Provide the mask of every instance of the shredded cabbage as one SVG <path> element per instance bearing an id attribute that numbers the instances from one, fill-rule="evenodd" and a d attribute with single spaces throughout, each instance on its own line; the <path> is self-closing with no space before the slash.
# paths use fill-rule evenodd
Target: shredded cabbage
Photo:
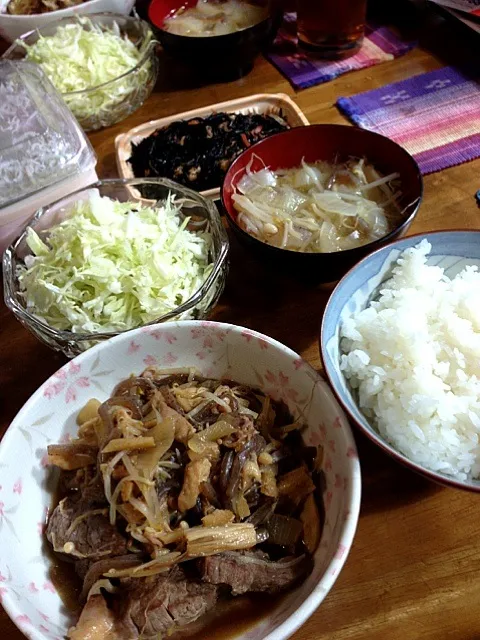
<path id="1" fill-rule="evenodd" d="M 106 116 L 120 103 L 124 102 L 131 94 L 146 84 L 150 71 L 150 63 L 141 66 L 138 70 L 115 82 L 111 82 L 136 67 L 144 55 L 126 35 L 122 36 L 116 22 L 111 30 L 101 28 L 86 17 L 78 17 L 78 22 L 58 27 L 53 36 L 40 36 L 34 44 L 28 45 L 21 40 L 16 40 L 17 44 L 27 49 L 26 59 L 41 65 L 46 74 L 58 90 L 73 113 L 80 121 L 95 116 L 99 117 Z M 100 88 L 85 93 L 70 95 L 74 92 L 89 90 L 96 87 Z"/>
<path id="2" fill-rule="evenodd" d="M 51 327 L 76 333 L 90 333 L 127 330 L 158 319 L 188 300 L 202 285 L 211 271 L 210 250 L 212 241 L 208 231 L 192 232 L 187 229 L 188 217 L 182 220 L 179 214 L 181 205 L 172 194 L 163 202 L 151 208 L 131 202 L 122 203 L 100 195 L 95 189 L 87 200 L 76 202 L 70 217 L 50 230 L 47 244 L 29 227 L 27 243 L 34 255 L 25 258 L 25 265 L 18 268 L 20 288 L 28 310 Z"/>

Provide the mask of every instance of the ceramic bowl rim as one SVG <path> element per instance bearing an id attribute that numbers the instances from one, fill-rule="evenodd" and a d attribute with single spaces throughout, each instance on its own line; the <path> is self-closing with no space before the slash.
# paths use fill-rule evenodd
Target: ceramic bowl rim
<path id="1" fill-rule="evenodd" d="M 477 485 L 470 484 L 466 481 L 460 481 L 443 474 L 430 470 L 411 460 L 386 442 L 373 428 L 369 429 L 356 418 L 343 398 L 342 394 L 334 383 L 330 372 L 330 368 L 326 366 L 326 349 L 324 337 L 326 315 L 335 293 L 345 280 L 350 277 L 353 271 L 380 252 L 395 249 L 395 245 L 413 238 L 427 238 L 432 235 L 460 233 L 468 233 L 477 234 L 480 240 L 480 230 L 461 228 L 453 228 L 423 232 L 419 232 L 393 241 L 384 246 L 377 249 L 351 267 L 335 286 L 328 299 L 320 324 L 319 350 L 322 369 L 337 401 L 347 415 L 350 421 L 371 441 L 396 461 L 416 473 L 426 477 L 436 483 L 441 485 L 476 493 L 480 493 L 480 480 Z M 369 424 L 366 417 L 365 422 Z"/>
<path id="2" fill-rule="evenodd" d="M 232 36 L 240 37 L 243 34 L 251 32 L 252 29 L 258 28 L 262 25 L 266 26 L 268 22 L 274 19 L 274 13 L 270 13 L 262 20 L 241 30 L 225 34 L 221 34 L 214 36 L 189 36 L 170 32 L 163 28 L 165 17 L 161 26 L 157 25 L 151 14 L 151 9 L 160 2 L 157 0 L 151 0 L 148 9 L 148 19 L 154 29 L 161 33 L 161 37 L 169 37 L 172 41 L 177 40 L 178 43 L 187 41 L 199 45 L 207 39 L 211 42 L 226 44 L 230 40 L 236 40 Z M 177 9 L 172 10 L 173 13 L 182 7 L 181 2 L 180 5 Z"/>
<path id="3" fill-rule="evenodd" d="M 361 476 L 357 449 L 352 431 L 346 418 L 342 431 L 347 447 L 352 449 L 354 456 L 346 458 L 345 469 L 350 481 L 345 492 L 345 502 L 348 507 L 348 513 L 343 522 L 338 534 L 338 542 L 347 549 L 341 558 L 332 557 L 323 574 L 311 592 L 294 612 L 272 632 L 265 636 L 264 640 L 287 640 L 313 613 L 320 605 L 333 586 L 341 571 L 348 556 L 352 546 L 359 518 L 361 498 Z M 72 362 L 80 363 L 95 356 L 102 350 L 114 348 L 119 343 L 130 340 L 145 330 L 140 327 L 127 332 L 122 333 L 96 345 L 66 363 L 44 381 L 29 398 L 14 417 L 0 443 L 0 461 L 3 457 L 3 452 L 17 435 L 19 425 L 24 416 L 31 410 L 42 396 L 45 389 L 58 372 L 70 366 Z M 246 330 L 255 337 L 265 340 L 273 347 L 294 360 L 299 359 L 305 362 L 296 352 L 275 339 L 259 332 L 242 326 L 223 322 L 186 320 L 179 323 L 167 322 L 151 326 L 150 329 L 169 330 L 185 330 L 202 326 L 210 326 L 214 331 L 231 329 L 236 335 Z M 24 631 L 15 619 L 24 612 L 18 606 L 14 597 L 9 591 L 3 596 L 2 604 L 8 616 L 23 634 Z M 32 640 L 47 640 L 45 633 L 34 628 L 28 633 Z M 339 412 L 343 413 L 343 409 L 332 393 L 330 385 L 325 385 L 324 390 L 337 405 Z M 306 363 L 315 374 L 318 379 L 325 383 L 323 376 Z M 334 563 L 337 571 L 332 575 L 331 570 Z"/>
<path id="4" fill-rule="evenodd" d="M 221 186 L 221 202 L 227 221 L 241 237 L 250 241 L 257 247 L 278 255 L 296 259 L 300 256 L 307 258 L 315 256 L 321 256 L 326 259 L 332 256 L 342 255 L 348 258 L 353 256 L 360 250 L 365 249 L 371 253 L 382 248 L 385 244 L 395 240 L 395 238 L 411 225 L 423 201 L 424 189 L 424 182 L 418 164 L 412 155 L 403 147 L 393 140 L 379 133 L 353 125 L 330 123 L 317 123 L 298 127 L 294 127 L 274 134 L 257 142 L 245 149 L 235 159 L 229 167 Z M 386 140 L 393 146 L 398 148 L 405 154 L 416 173 L 416 178 L 419 184 L 419 197 L 407 206 L 412 209 L 408 216 L 401 220 L 398 225 L 387 234 L 364 245 L 342 251 L 325 253 L 309 252 L 299 252 L 265 243 L 244 230 L 233 216 L 226 204 L 226 187 L 227 177 L 244 155 L 251 152 L 257 146 L 281 136 L 296 135 L 292 132 L 305 127 L 312 127 L 317 130 L 329 128 L 333 130 L 348 129 L 359 131 L 367 137 L 371 136 Z"/>

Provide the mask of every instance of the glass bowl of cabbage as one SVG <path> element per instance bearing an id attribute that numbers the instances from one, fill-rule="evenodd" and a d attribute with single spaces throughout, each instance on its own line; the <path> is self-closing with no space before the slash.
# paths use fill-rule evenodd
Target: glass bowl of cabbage
<path id="1" fill-rule="evenodd" d="M 209 315 L 223 291 L 228 270 L 228 238 L 215 204 L 195 192 L 169 180 L 160 178 L 125 180 L 118 179 L 99 181 L 38 210 L 17 240 L 6 249 L 3 258 L 4 302 L 23 325 L 45 344 L 70 358 L 100 342 L 132 329 L 170 320 L 203 319 Z"/>
<path id="2" fill-rule="evenodd" d="M 139 108 L 152 92 L 158 73 L 157 43 L 149 25 L 140 19 L 112 13 L 99 13 L 86 16 L 73 16 L 50 22 L 45 26 L 22 35 L 2 56 L 9 59 L 26 59 L 41 66 L 85 131 L 90 131 L 109 126 L 122 120 Z"/>

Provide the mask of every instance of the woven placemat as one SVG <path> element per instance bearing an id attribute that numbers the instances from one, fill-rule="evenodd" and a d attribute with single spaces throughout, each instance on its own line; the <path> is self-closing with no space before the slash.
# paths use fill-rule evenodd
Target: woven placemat
<path id="1" fill-rule="evenodd" d="M 331 62 L 314 59 L 299 51 L 297 47 L 296 22 L 296 13 L 286 13 L 276 39 L 270 52 L 266 56 L 292 84 L 296 88 L 305 88 L 326 82 L 344 73 L 368 67 L 391 60 L 406 53 L 413 47 L 415 43 L 402 41 L 393 31 L 385 27 L 375 27 L 367 24 L 364 42 L 359 52 L 353 56 L 344 60 Z"/>
<path id="2" fill-rule="evenodd" d="M 423 174 L 427 174 L 480 157 L 480 86 L 478 78 L 467 75 L 452 67 L 445 67 L 438 70 L 418 75 L 408 79 L 337 101 L 337 105 L 356 125 L 384 135 L 396 141 L 414 156 Z"/>

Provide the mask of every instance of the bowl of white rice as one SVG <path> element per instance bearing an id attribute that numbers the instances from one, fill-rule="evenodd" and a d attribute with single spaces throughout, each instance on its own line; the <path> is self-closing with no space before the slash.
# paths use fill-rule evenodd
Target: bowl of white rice
<path id="1" fill-rule="evenodd" d="M 398 461 L 439 483 L 480 492 L 480 231 L 442 231 L 414 236 L 391 243 L 368 256 L 354 267 L 339 283 L 333 292 L 326 307 L 321 327 L 320 348 L 325 371 L 337 397 L 350 417 L 367 436 Z"/>

